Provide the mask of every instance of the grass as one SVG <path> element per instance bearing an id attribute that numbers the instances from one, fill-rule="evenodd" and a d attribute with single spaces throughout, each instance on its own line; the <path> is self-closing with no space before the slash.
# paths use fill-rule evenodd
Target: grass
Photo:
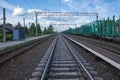
<path id="1" fill-rule="evenodd" d="M 2 42 L 2 39 L 0 39 L 0 42 Z"/>
<path id="2" fill-rule="evenodd" d="M 6 39 L 7 41 L 11 41 L 12 39 L 12 34 L 7 33 L 6 35 Z M 0 34 L 0 42 L 4 41 L 2 39 L 2 34 Z"/>
<path id="3" fill-rule="evenodd" d="M 3 54 L 10 51 L 17 49 L 22 47 L 33 43 L 39 40 L 40 39 L 35 39 L 37 40 L 34 40 L 24 43 L 12 46 L 4 48 L 6 49 L 0 50 L 0 54 Z M 12 35 L 7 35 L 10 36 Z M 53 36 L 52 34 L 51 36 Z"/>
<path id="4" fill-rule="evenodd" d="M 9 50 L 14 49 L 17 45 L 16 46 L 6 47 L 5 49 L 1 50 L 0 49 L 0 54 L 2 54 L 9 51 Z"/>
<path id="5" fill-rule="evenodd" d="M 39 40 L 40 39 L 35 39 L 37 40 L 34 40 L 24 43 L 19 44 L 14 46 L 6 47 L 5 49 L 1 50 L 0 49 L 0 54 L 3 54 L 10 51 L 20 48 L 24 46 L 29 45 Z M 52 36 L 53 36 L 53 35 L 52 34 Z"/>
<path id="6" fill-rule="evenodd" d="M 36 40 L 32 40 L 32 41 L 20 44 L 14 46 L 6 47 L 5 49 L 1 50 L 0 49 L 0 54 L 3 54 L 12 50 L 17 49 L 24 46 L 31 44 L 35 42 L 36 42 Z"/>

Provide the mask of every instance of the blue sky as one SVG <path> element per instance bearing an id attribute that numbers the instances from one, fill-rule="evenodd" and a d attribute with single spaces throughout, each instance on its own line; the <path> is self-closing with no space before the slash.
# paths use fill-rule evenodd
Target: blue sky
<path id="1" fill-rule="evenodd" d="M 6 8 L 6 12 L 7 22 L 11 23 L 15 25 L 16 24 L 20 21 L 22 25 L 23 21 L 22 20 L 25 16 L 26 18 L 26 24 L 28 25 L 29 22 L 35 22 L 34 15 L 33 11 L 37 11 L 39 12 L 44 11 L 55 12 L 53 11 L 70 12 L 75 12 L 73 11 L 80 12 L 95 12 L 99 13 L 99 19 L 107 18 L 109 16 L 111 19 L 113 15 L 116 15 L 116 18 L 118 18 L 120 14 L 120 0 L 0 0 L 0 18 L 2 18 L 2 9 L 3 7 Z M 57 17 L 51 18 L 39 16 L 39 18 L 38 22 L 41 24 L 42 28 L 46 27 L 50 24 L 52 23 L 53 24 L 55 23 L 59 24 L 61 23 L 63 24 L 76 23 L 78 27 L 79 26 L 82 24 L 84 24 L 92 21 L 95 20 L 95 17 L 90 16 L 86 17 L 63 17 L 59 18 Z M 61 31 L 69 28 L 70 27 L 76 27 L 74 26 L 55 26 L 55 28 L 57 31 Z M 0 21 L 1 24 L 3 22 L 1 21 Z M 57 22 L 56 20 L 57 18 Z M 58 20 L 59 19 L 61 20 Z"/>

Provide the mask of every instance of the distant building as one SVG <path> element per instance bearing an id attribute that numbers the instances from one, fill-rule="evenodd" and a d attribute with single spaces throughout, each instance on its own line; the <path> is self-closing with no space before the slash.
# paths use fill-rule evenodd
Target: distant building
<path id="1" fill-rule="evenodd" d="M 26 38 L 25 32 L 25 28 L 21 27 L 22 28 L 14 28 L 13 31 L 13 40 L 22 40 Z"/>

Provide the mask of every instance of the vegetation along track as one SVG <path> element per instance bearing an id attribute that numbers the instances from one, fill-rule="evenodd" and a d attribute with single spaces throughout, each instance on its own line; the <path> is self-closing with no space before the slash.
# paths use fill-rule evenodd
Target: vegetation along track
<path id="1" fill-rule="evenodd" d="M 28 50 L 29 50 L 34 47 L 38 45 L 48 39 L 50 37 L 44 37 L 46 38 L 42 38 L 40 39 L 34 40 L 22 46 L 20 46 L 16 48 L 12 49 L 0 54 L 0 65 L 13 58 Z"/>
<path id="2" fill-rule="evenodd" d="M 98 76 L 97 72 L 96 71 L 95 72 L 93 68 L 89 66 L 89 62 L 88 64 L 84 58 L 81 55 L 79 59 L 77 56 L 77 54 L 78 54 L 76 50 L 68 43 L 67 42 L 61 35 L 58 35 L 58 38 L 55 39 L 45 55 L 44 56 L 42 60 L 39 62 L 41 63 L 37 65 L 39 66 L 35 68 L 35 72 L 32 73 L 32 78 L 31 78 L 28 80 L 36 79 L 36 80 L 40 78 L 42 80 L 103 80 L 102 78 Z"/>

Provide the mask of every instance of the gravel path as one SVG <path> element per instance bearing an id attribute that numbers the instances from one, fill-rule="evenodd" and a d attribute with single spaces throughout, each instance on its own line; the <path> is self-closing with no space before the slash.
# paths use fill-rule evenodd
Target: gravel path
<path id="1" fill-rule="evenodd" d="M 120 70 L 118 70 L 104 61 L 99 58 L 95 56 L 91 53 L 85 50 L 79 46 L 70 41 L 69 41 L 72 45 L 72 47 L 73 45 L 75 49 L 81 54 L 82 54 L 82 55 L 87 61 L 87 63 L 88 61 L 93 68 L 94 66 L 94 68 L 99 74 L 103 79 L 104 77 L 104 80 L 120 80 L 119 76 L 118 76 L 120 73 L 119 74 Z"/>
<path id="2" fill-rule="evenodd" d="M 30 76 L 31 78 L 31 75 L 34 69 L 44 55 L 44 54 L 50 45 L 54 38 L 52 36 L 50 39 L 44 42 L 28 51 L 27 51 L 15 58 L 10 61 L 9 61 L 4 64 L 0 66 L 0 80 L 27 80 Z"/>

